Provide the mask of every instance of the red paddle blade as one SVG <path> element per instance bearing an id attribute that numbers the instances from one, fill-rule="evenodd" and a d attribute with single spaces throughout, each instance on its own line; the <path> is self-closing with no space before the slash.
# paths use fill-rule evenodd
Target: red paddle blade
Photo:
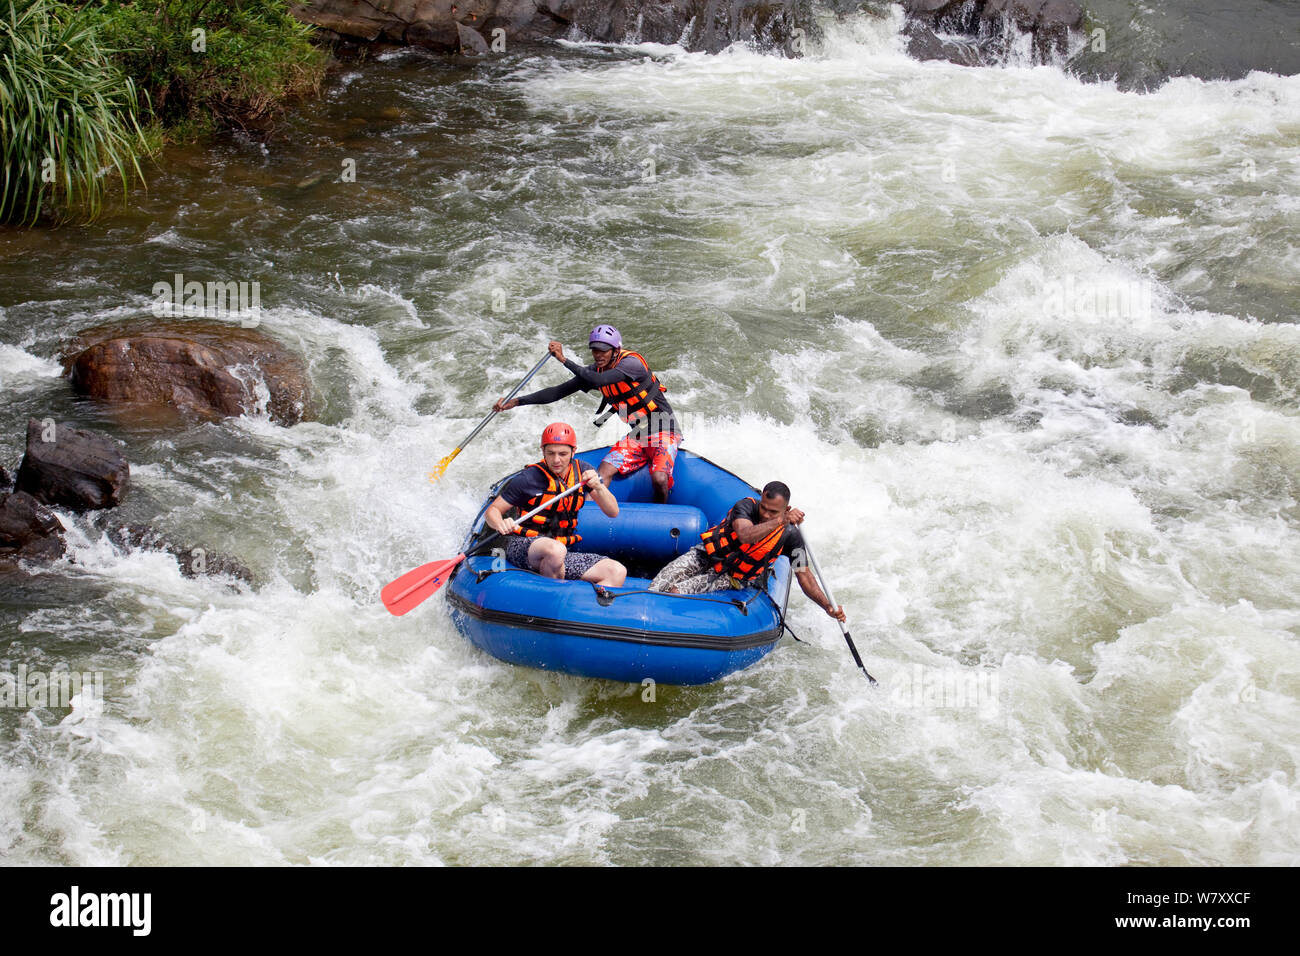
<path id="1" fill-rule="evenodd" d="M 431 562 L 409 572 L 388 584 L 381 590 L 381 598 L 386 608 L 395 616 L 403 615 L 437 592 L 448 580 L 452 571 L 466 558 L 463 553 L 453 559 Z"/>

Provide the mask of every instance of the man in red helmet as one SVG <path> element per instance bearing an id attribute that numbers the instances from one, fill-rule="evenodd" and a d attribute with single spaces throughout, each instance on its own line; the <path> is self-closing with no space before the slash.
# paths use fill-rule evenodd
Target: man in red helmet
<path id="1" fill-rule="evenodd" d="M 789 506 L 790 489 L 784 482 L 772 481 L 763 488 L 761 499 L 749 497 L 737 501 L 724 521 L 703 533 L 701 543 L 669 563 L 656 575 L 649 589 L 658 593 L 699 594 L 731 588 L 761 587 L 765 574 L 783 553 L 794 562 L 795 576 L 805 594 L 830 616 L 842 623 L 847 619 L 842 606 L 833 607 L 820 586 L 812 569 L 802 558 L 804 542 L 798 526 L 804 519 L 804 512 Z"/>
<path id="2" fill-rule="evenodd" d="M 543 459 L 526 467 L 509 481 L 486 511 L 485 522 L 494 530 L 506 535 L 506 559 L 515 566 L 535 570 L 545 576 L 559 580 L 581 580 L 607 587 L 621 587 L 628 571 L 621 563 L 597 554 L 572 552 L 569 548 L 582 539 L 577 530 L 579 514 L 588 492 L 606 516 L 616 517 L 619 511 L 618 502 L 592 469 L 579 474 L 579 463 L 573 459 L 577 443 L 576 434 L 570 425 L 558 422 L 547 426 L 541 440 Z M 561 499 L 520 525 L 515 519 L 577 483 L 583 483 L 584 489 Z"/>
<path id="3" fill-rule="evenodd" d="M 673 466 L 683 435 L 660 383 L 644 358 L 636 352 L 623 349 L 620 332 L 610 325 L 598 325 L 589 335 L 589 345 L 594 362 L 586 367 L 565 358 L 560 341 L 550 341 L 548 349 L 574 376 L 569 382 L 509 400 L 498 400 L 492 408 L 498 412 L 523 404 L 548 404 L 579 391 L 599 390 L 602 395 L 601 411 L 608 407 L 617 412 L 630 427 L 630 432 L 610 449 L 599 468 L 599 476 L 607 487 L 614 474 L 629 474 L 649 465 L 656 501 L 666 503 L 673 484 Z"/>

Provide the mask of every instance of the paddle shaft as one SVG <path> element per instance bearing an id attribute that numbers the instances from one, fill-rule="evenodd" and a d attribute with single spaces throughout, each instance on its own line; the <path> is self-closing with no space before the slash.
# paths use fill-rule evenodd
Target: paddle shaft
<path id="1" fill-rule="evenodd" d="M 521 523 L 539 513 L 566 496 L 583 487 L 584 482 L 580 481 L 517 519 L 516 523 Z M 389 604 L 397 604 L 416 591 L 425 586 L 432 580 L 438 576 L 442 569 L 440 568 L 387 600 Z M 466 557 L 480 552 L 500 538 L 506 536 L 501 532 L 496 532 L 492 536 L 465 552 L 461 557 Z"/>
<path id="2" fill-rule="evenodd" d="M 551 357 L 548 351 L 542 358 L 515 387 L 506 397 L 507 402 L 514 398 Z M 458 452 L 471 442 L 481 430 L 499 413 L 494 410 L 483 419 L 457 447 Z"/>
<path id="3" fill-rule="evenodd" d="M 827 582 L 804 535 L 804 553 L 832 609 L 839 607 Z M 866 669 L 849 631 L 846 622 L 837 621 L 850 650 L 856 664 L 873 685 L 878 683 Z"/>
<path id="4" fill-rule="evenodd" d="M 521 525 L 525 521 L 549 507 L 556 502 L 584 486 L 585 482 L 579 480 L 576 484 L 571 486 L 537 507 L 516 519 L 516 523 Z M 466 556 L 480 552 L 488 545 L 495 542 L 499 538 L 508 536 L 503 532 L 497 532 L 490 537 L 466 552 Z"/>

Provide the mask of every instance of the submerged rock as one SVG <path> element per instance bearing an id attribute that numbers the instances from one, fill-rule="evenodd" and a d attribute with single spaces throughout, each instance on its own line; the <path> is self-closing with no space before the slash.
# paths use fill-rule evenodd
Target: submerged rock
<path id="1" fill-rule="evenodd" d="M 19 491 L 0 495 L 0 566 L 21 560 L 51 561 L 61 557 L 66 549 L 62 536 L 65 529 L 57 517 L 45 506 L 27 493 Z"/>
<path id="2" fill-rule="evenodd" d="M 199 320 L 145 320 L 96 327 L 80 332 L 64 352 L 64 365 L 77 391 L 110 403 L 164 406 L 210 418 L 265 412 L 278 424 L 292 425 L 312 416 L 310 385 L 306 367 L 298 356 L 263 332 L 229 323 Z"/>
<path id="3" fill-rule="evenodd" d="M 48 419 L 43 421 L 29 419 L 25 455 L 17 475 L 16 488 L 40 502 L 78 512 L 115 507 L 121 502 L 129 487 L 130 468 L 121 445 L 107 436 Z"/>
<path id="4" fill-rule="evenodd" d="M 255 585 L 255 576 L 247 566 L 233 556 L 196 546 L 192 547 L 176 543 L 163 534 L 147 527 L 127 525 L 118 525 L 104 528 L 115 543 L 126 550 L 150 550 L 170 553 L 176 560 L 184 577 L 194 578 L 200 575 L 218 576 L 222 575 L 229 576 L 250 585 Z"/>

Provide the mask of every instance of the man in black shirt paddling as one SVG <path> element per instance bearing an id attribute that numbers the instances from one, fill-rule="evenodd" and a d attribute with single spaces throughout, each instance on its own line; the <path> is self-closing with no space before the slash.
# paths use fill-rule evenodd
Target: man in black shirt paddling
<path id="1" fill-rule="evenodd" d="M 577 443 L 575 431 L 567 423 L 557 422 L 547 426 L 541 440 L 543 459 L 526 467 L 505 486 L 485 513 L 485 523 L 495 531 L 506 535 L 505 557 L 512 564 L 560 580 L 581 580 L 607 587 L 620 587 L 626 578 L 626 568 L 619 562 L 598 554 L 574 552 L 569 549 L 579 541 L 578 518 L 588 492 L 606 516 L 617 517 L 619 510 L 617 500 L 601 482 L 594 470 L 581 471 L 579 462 L 573 458 Z M 511 515 L 521 515 L 556 497 L 564 490 L 581 482 L 584 489 L 563 498 L 521 524 Z"/>
<path id="2" fill-rule="evenodd" d="M 561 342 L 553 341 L 548 344 L 549 352 L 575 376 L 568 382 L 509 400 L 499 399 L 492 408 L 498 412 L 524 404 L 548 404 L 580 391 L 600 390 L 602 397 L 601 410 L 610 405 L 630 427 L 629 433 L 611 448 L 599 467 L 599 477 L 607 487 L 614 474 L 630 474 L 649 464 L 656 502 L 666 503 L 673 484 L 673 466 L 683 435 L 657 377 L 640 354 L 622 348 L 621 335 L 612 326 L 599 325 L 590 333 L 589 344 L 594 361 L 586 367 L 565 359 Z"/>

